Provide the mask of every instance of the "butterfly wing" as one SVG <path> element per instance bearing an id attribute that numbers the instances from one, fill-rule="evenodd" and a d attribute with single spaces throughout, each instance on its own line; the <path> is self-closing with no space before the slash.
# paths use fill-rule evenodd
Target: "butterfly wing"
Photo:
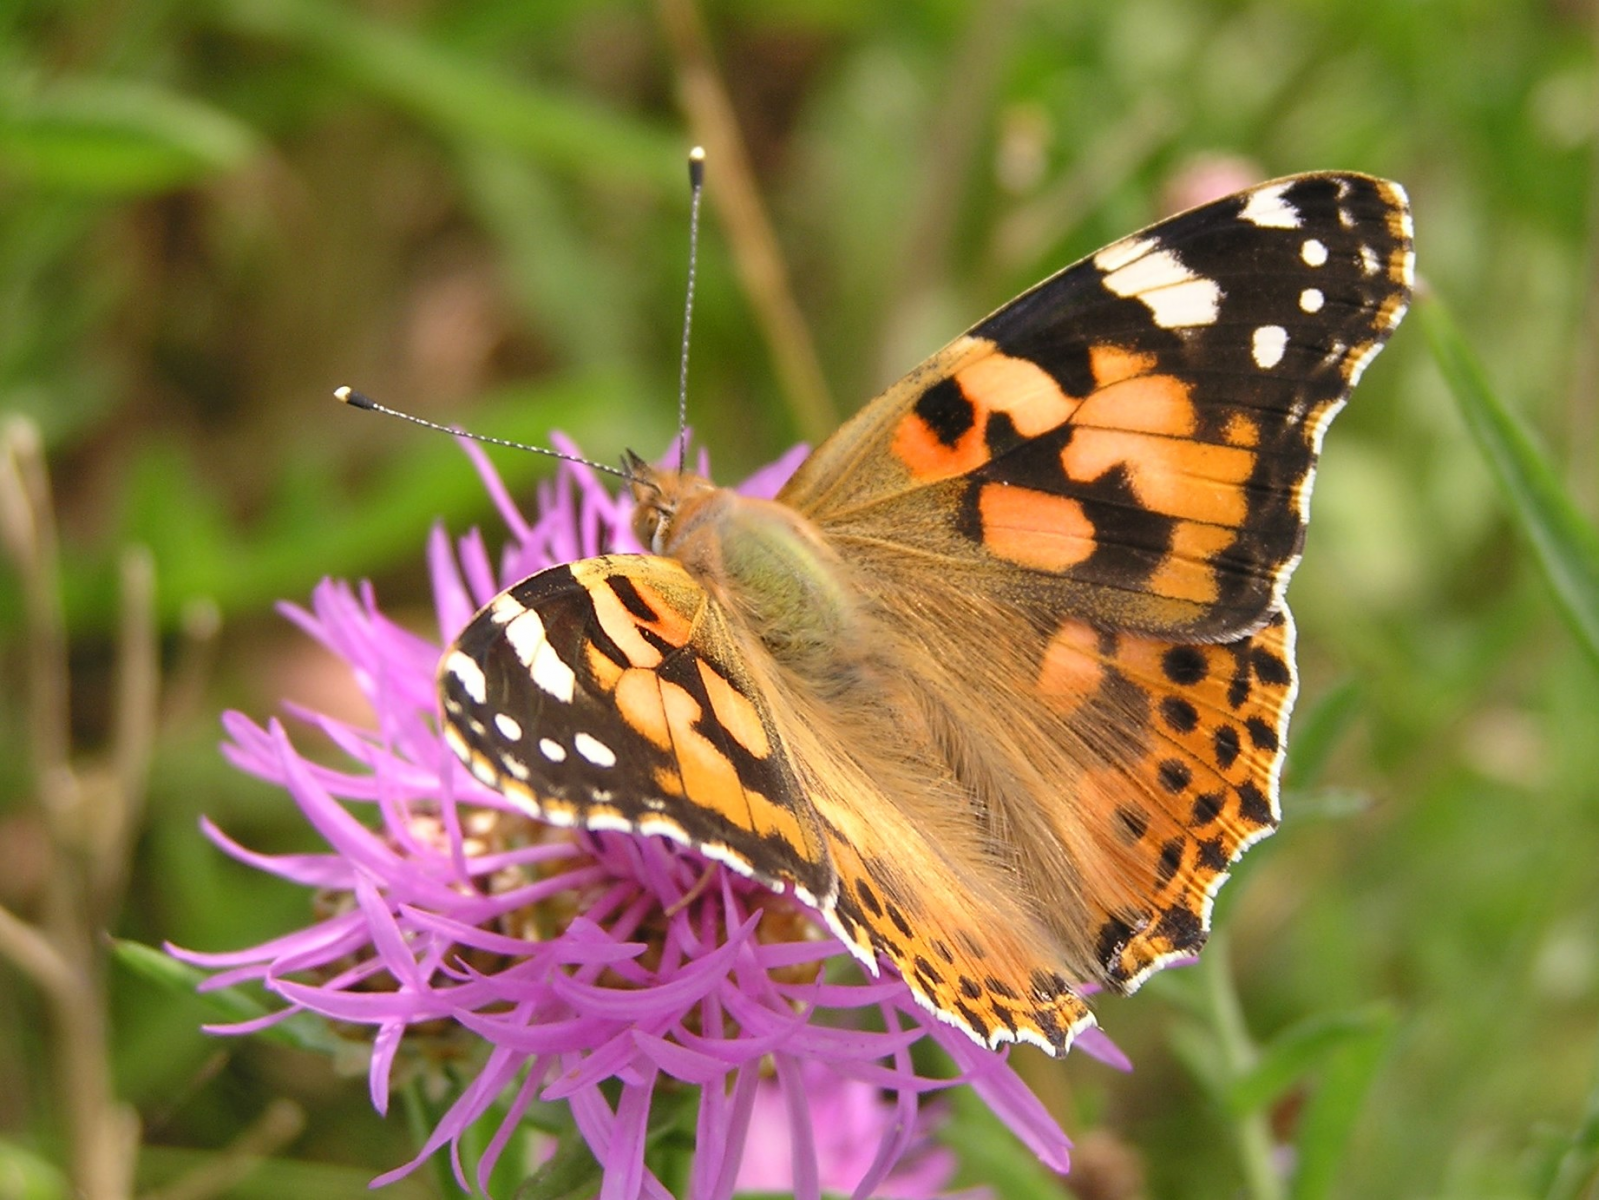
<path id="1" fill-rule="evenodd" d="M 590 559 L 537 573 L 503 593 L 478 613 L 440 663 L 439 684 L 446 740 L 478 779 L 541 818 L 560 825 L 665 835 L 811 905 L 829 906 L 835 891 L 833 868 L 813 809 L 801 790 L 721 610 L 679 564 L 670 559 L 627 555 Z"/>
<path id="2" fill-rule="evenodd" d="M 1325 426 L 1406 310 L 1413 262 L 1407 202 L 1398 185 L 1351 173 L 1284 179 L 1174 217 L 1070 266 L 997 311 L 868 405 L 809 459 L 779 497 L 815 519 L 846 554 L 885 546 L 931 556 L 979 590 L 1033 598 L 1095 624 L 1193 642 L 1232 638 L 1256 628 L 1277 608 L 1302 543 L 1311 477 Z"/>
<path id="3" fill-rule="evenodd" d="M 817 451 L 779 496 L 814 519 L 880 609 L 896 614 L 923 707 L 943 710 L 933 744 L 978 801 L 972 826 L 990 839 L 999 872 L 1046 927 L 1071 978 L 1094 976 L 1123 991 L 1204 943 L 1213 898 L 1238 854 L 1276 826 L 1283 741 L 1296 686 L 1291 623 L 1282 597 L 1301 545 L 1316 457 L 1325 427 L 1405 311 L 1412 274 L 1411 222 L 1398 186 L 1358 175 L 1312 175 L 1274 182 L 1161 223 L 1066 269 L 995 313 L 879 397 Z M 971 927 L 979 937 L 1004 914 L 993 907 Z"/>
<path id="4" fill-rule="evenodd" d="M 911 821 L 863 761 L 851 756 L 849 732 L 829 724 L 832 714 L 808 708 L 798 687 L 674 559 L 627 555 L 596 558 L 540 572 L 506 591 L 478 613 L 440 663 L 439 682 L 446 740 L 477 778 L 540 818 L 562 825 L 665 835 L 817 908 L 846 945 L 875 972 L 879 953 L 891 959 L 923 1006 L 989 1044 L 1023 1038 L 1059 1054 L 1093 1018 L 1062 976 L 1046 935 L 998 897 L 983 903 L 981 886 L 930 830 Z M 978 929 L 998 905 L 1008 919 L 981 939 L 937 936 L 942 925 Z M 928 893 L 945 898 L 939 911 L 925 911 Z"/>

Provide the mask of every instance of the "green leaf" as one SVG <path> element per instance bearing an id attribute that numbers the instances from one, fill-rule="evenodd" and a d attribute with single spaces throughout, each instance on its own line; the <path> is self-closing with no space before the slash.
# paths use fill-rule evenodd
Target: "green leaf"
<path id="1" fill-rule="evenodd" d="M 1374 1005 L 1351 1012 L 1318 1014 L 1290 1026 L 1263 1048 L 1258 1063 L 1248 1072 L 1235 1079 L 1228 1090 L 1227 1105 L 1233 1115 L 1242 1115 L 1265 1108 L 1277 1100 L 1299 1080 L 1315 1071 L 1335 1054 L 1351 1044 L 1387 1030 L 1395 1021 L 1392 1013 L 1385 1005 Z"/>
<path id="2" fill-rule="evenodd" d="M 7 1200 L 67 1200 L 74 1195 L 70 1182 L 60 1169 L 28 1148 L 10 1140 L 0 1139 L 0 1195 Z"/>
<path id="3" fill-rule="evenodd" d="M 10 94 L 0 104 L 0 170 L 39 186 L 83 192 L 123 195 L 165 191 L 234 169 L 256 154 L 259 145 L 249 128 L 216 108 L 148 83 L 124 80 L 79 78 L 66 80 L 34 95 Z"/>
<path id="4" fill-rule="evenodd" d="M 1294 1200 L 1322 1200 L 1332 1194 L 1338 1171 L 1345 1163 L 1348 1144 L 1355 1125 L 1365 1109 L 1367 1095 L 1389 1048 L 1398 1021 L 1394 1014 L 1378 1006 L 1363 1011 L 1370 1022 L 1364 1032 L 1351 1032 L 1321 1066 L 1319 1078 L 1300 1119 L 1295 1170 L 1290 1193 Z"/>
<path id="5" fill-rule="evenodd" d="M 1284 785 L 1286 790 L 1302 790 L 1314 787 L 1332 753 L 1347 734 L 1365 704 L 1359 680 L 1351 677 L 1338 682 L 1322 693 L 1312 705 L 1306 706 L 1295 714 Z"/>
<path id="6" fill-rule="evenodd" d="M 195 989 L 209 976 L 201 970 L 174 958 L 160 949 L 126 939 L 112 939 L 112 959 L 131 973 L 173 994 L 194 1000 L 221 1021 L 231 1023 L 258 1019 L 272 1011 L 239 986 L 201 992 Z M 257 1032 L 254 1036 L 285 1045 L 324 1054 L 346 1054 L 350 1044 L 334 1036 L 326 1021 L 307 1013 L 298 1013 Z"/>
<path id="7" fill-rule="evenodd" d="M 1471 433 L 1487 461 L 1517 527 L 1529 543 L 1560 610 L 1580 643 L 1599 666 L 1599 534 L 1586 522 L 1525 429 L 1493 392 L 1482 368 L 1440 301 L 1431 298 L 1421 305 L 1420 314 L 1435 357 Z"/>

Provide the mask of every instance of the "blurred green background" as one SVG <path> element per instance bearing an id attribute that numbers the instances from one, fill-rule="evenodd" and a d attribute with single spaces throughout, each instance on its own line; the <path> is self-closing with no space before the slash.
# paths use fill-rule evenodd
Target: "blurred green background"
<path id="1" fill-rule="evenodd" d="M 359 712 L 337 665 L 272 611 L 325 575 L 372 578 L 388 611 L 427 626 L 422 540 L 432 521 L 497 530 L 476 476 L 450 441 L 336 406 L 329 393 L 344 382 L 435 420 L 537 441 L 560 428 L 598 459 L 663 449 L 672 429 L 687 228 L 683 152 L 697 139 L 713 150 L 690 383 L 690 419 L 728 481 L 826 427 L 975 319 L 1043 275 L 1179 205 L 1205 180 L 1349 167 L 1395 177 L 1411 191 L 1424 286 L 1449 305 L 1500 400 L 1534 430 L 1564 490 L 1591 522 L 1599 489 L 1599 9 L 1592 0 L 1297 0 L 1293 3 L 772 0 L 574 0 L 336 3 L 331 0 L 17 0 L 0 8 L 0 409 L 38 422 L 52 477 L 71 677 L 71 753 L 86 788 L 117 776 L 123 548 L 149 548 L 163 681 L 143 809 L 106 922 L 120 937 L 225 950 L 299 927 L 308 896 L 227 862 L 196 833 L 202 812 L 259 850 L 315 847 L 286 797 L 226 769 L 215 748 L 224 707 L 270 716 L 284 699 Z M 1248 1165 L 1251 1138 L 1300 1158 L 1299 1196 L 1590 1197 L 1599 1121 L 1599 672 L 1559 613 L 1413 314 L 1327 439 L 1306 559 L 1293 585 L 1304 679 L 1284 829 L 1252 852 L 1218 908 L 1226 936 L 1206 964 L 1099 1007 L 1102 1021 L 1137 1064 L 1126 1077 L 1081 1058 L 1026 1067 L 1083 1148 L 1070 1187 L 1082 1198 L 1264 1196 Z M 139 1188 L 167 1195 L 352 1195 L 413 1152 L 406 1121 L 373 1116 L 362 1079 L 282 1046 L 204 1037 L 199 1003 L 107 966 L 113 1088 L 140 1116 Z M 0 904 L 45 923 L 57 870 L 37 798 L 39 697 L 27 682 L 38 641 L 23 575 L 9 559 L 0 581 Z M 59 1195 L 71 1159 L 66 1085 L 50 1065 L 54 1009 L 28 974 L 0 963 L 0 1195 Z M 530 455 L 495 457 L 523 497 L 547 468 Z M 776 287 L 758 287 L 765 246 L 787 267 Z M 394 1194 L 430 1195 L 437 1180 L 423 1171 Z M 252 1149 L 268 1160 L 236 1178 L 226 1168 Z M 982 1140 L 965 1137 L 974 1179 L 984 1173 Z"/>

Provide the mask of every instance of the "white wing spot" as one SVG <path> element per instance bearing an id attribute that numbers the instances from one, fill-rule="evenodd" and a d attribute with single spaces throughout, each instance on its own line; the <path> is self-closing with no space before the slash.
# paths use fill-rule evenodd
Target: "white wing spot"
<path id="1" fill-rule="evenodd" d="M 1259 326 L 1254 332 L 1252 340 L 1252 354 L 1256 365 L 1262 369 L 1269 369 L 1278 365 L 1284 356 L 1288 338 L 1286 328 L 1277 325 Z"/>
<path id="2" fill-rule="evenodd" d="M 608 768 L 615 765 L 617 758 L 612 749 L 585 732 L 578 732 L 574 738 L 574 747 L 583 758 L 597 767 Z"/>
<path id="3" fill-rule="evenodd" d="M 1162 250 L 1149 253 L 1103 276 L 1104 287 L 1123 298 L 1135 297 L 1149 308 L 1157 326 L 1170 329 L 1214 324 L 1217 318 L 1221 296 L 1220 286 L 1213 280 L 1198 276 L 1188 269 L 1172 251 Z"/>
<path id="4" fill-rule="evenodd" d="M 1302 242 L 1301 255 L 1303 260 L 1308 266 L 1319 267 L 1325 264 L 1328 259 L 1328 249 L 1319 239 L 1311 238 Z"/>
<path id="5" fill-rule="evenodd" d="M 489 617 L 494 624 L 505 626 L 519 616 L 528 611 L 524 605 L 508 593 L 500 593 L 489 605 Z"/>
<path id="6" fill-rule="evenodd" d="M 1292 229 L 1301 227 L 1301 217 L 1297 209 L 1283 198 L 1289 184 L 1280 184 L 1263 188 L 1251 193 L 1239 214 L 1239 218 L 1260 227 Z"/>
<path id="7" fill-rule="evenodd" d="M 536 685 L 551 696 L 564 703 L 570 703 L 574 694 L 575 674 L 548 642 L 543 624 L 535 612 L 526 610 L 511 621 L 505 628 L 505 634 L 522 664 L 528 668 Z"/>
<path id="8" fill-rule="evenodd" d="M 1359 252 L 1364 273 L 1369 276 L 1377 274 L 1381 265 L 1376 253 L 1370 246 L 1362 245 Z"/>
<path id="9" fill-rule="evenodd" d="M 567 756 L 566 750 L 558 743 L 548 737 L 540 739 L 538 745 L 540 750 L 549 761 L 556 763 L 564 762 Z"/>
<path id="10" fill-rule="evenodd" d="M 1348 209 L 1340 208 L 1338 211 L 1338 215 L 1340 226 L 1346 229 L 1353 228 L 1355 224 L 1355 219 L 1352 213 Z"/>
<path id="11" fill-rule="evenodd" d="M 1095 254 L 1093 261 L 1095 266 L 1103 272 L 1111 273 L 1146 255 L 1157 243 L 1155 239 L 1131 237 L 1125 238 L 1106 247 Z"/>
<path id="12" fill-rule="evenodd" d="M 501 759 L 501 764 L 509 774 L 519 781 L 526 782 L 530 776 L 530 769 L 520 760 L 505 754 Z"/>
<path id="13" fill-rule="evenodd" d="M 476 703 L 481 704 L 486 701 L 486 679 L 480 666 L 469 656 L 459 650 L 453 650 L 446 659 L 445 668 L 461 685 L 466 692 Z"/>
<path id="14" fill-rule="evenodd" d="M 505 637 L 524 666 L 531 666 L 539 649 L 547 641 L 543 624 L 535 612 L 525 609 L 516 615 L 505 625 Z"/>
<path id="15" fill-rule="evenodd" d="M 571 703 L 574 694 L 575 674 L 546 641 L 532 665 L 532 675 L 535 682 L 542 690 L 564 703 Z"/>
<path id="16" fill-rule="evenodd" d="M 1314 288 L 1307 288 L 1300 293 L 1299 303 L 1302 311 L 1313 314 L 1320 311 L 1324 304 L 1325 298 L 1321 290 Z"/>
<path id="17" fill-rule="evenodd" d="M 494 715 L 494 724 L 502 735 L 509 740 L 518 741 L 522 738 L 523 732 L 521 725 L 513 718 L 503 713 Z"/>

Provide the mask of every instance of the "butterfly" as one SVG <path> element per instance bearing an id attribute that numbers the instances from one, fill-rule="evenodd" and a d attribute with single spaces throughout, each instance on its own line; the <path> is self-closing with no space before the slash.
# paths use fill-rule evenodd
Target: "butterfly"
<path id="1" fill-rule="evenodd" d="M 1207 936 L 1213 899 L 1239 854 L 1275 828 L 1288 715 L 1295 695 L 1294 632 L 1283 594 L 1301 552 L 1316 461 L 1327 425 L 1406 311 L 1415 261 L 1408 199 L 1397 184 L 1349 172 L 1282 178 L 1176 216 L 1107 246 L 1010 301 L 870 402 L 813 452 L 773 500 L 754 499 L 629 456 L 635 530 L 649 554 L 607 554 L 541 571 L 492 599 L 444 654 L 438 675 L 445 739 L 476 777 L 549 823 L 668 837 L 811 907 L 873 974 L 886 959 L 927 1009 L 989 1047 L 1020 1040 L 1059 1055 L 1092 1020 L 1080 984 L 1130 992 L 1161 966 L 1197 953 Z"/>

